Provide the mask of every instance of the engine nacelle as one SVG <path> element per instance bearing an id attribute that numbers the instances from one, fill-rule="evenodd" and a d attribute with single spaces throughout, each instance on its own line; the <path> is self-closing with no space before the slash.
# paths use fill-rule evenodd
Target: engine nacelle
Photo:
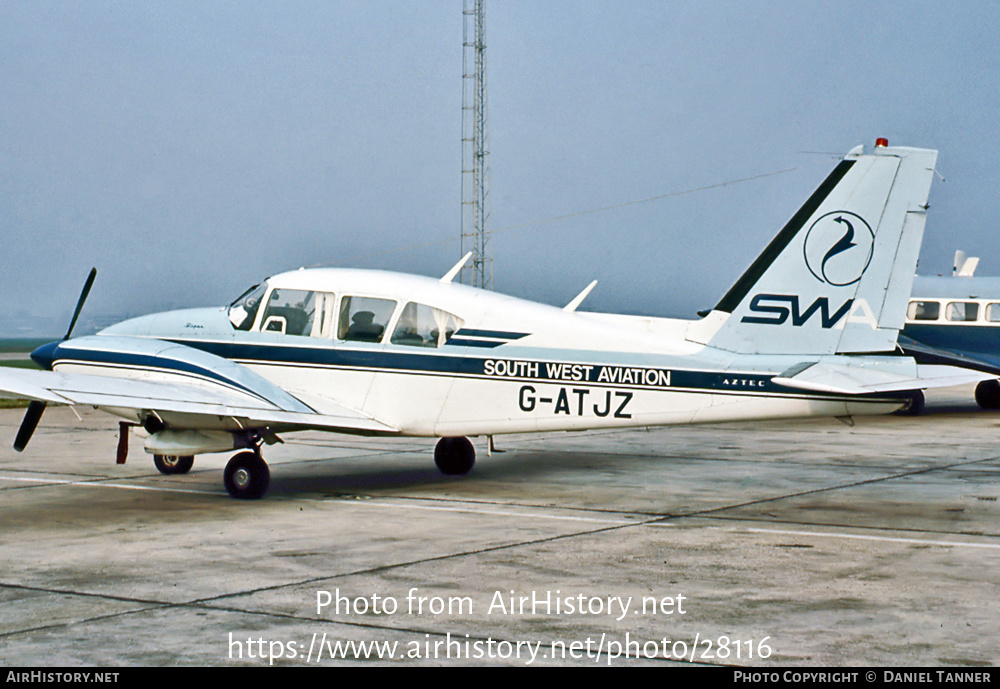
<path id="1" fill-rule="evenodd" d="M 225 431 L 195 430 L 179 430 L 165 429 L 151 434 L 145 441 L 144 448 L 147 453 L 156 455 L 179 456 L 192 455 L 217 452 L 226 452 L 238 449 L 253 447 L 251 439 L 247 437 L 245 433 L 237 433 Z"/>

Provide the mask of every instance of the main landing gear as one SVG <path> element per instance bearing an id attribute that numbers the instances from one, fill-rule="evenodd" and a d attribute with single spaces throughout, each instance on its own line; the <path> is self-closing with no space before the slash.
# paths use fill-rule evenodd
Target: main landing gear
<path id="1" fill-rule="evenodd" d="M 249 500 L 260 499 L 267 493 L 270 481 L 270 470 L 260 454 L 259 446 L 232 456 L 226 466 L 223 475 L 224 486 L 232 498 Z M 475 463 L 475 450 L 469 439 L 464 437 L 446 437 L 439 440 L 435 449 L 434 462 L 443 474 L 455 476 L 470 473 Z M 194 456 L 154 455 L 154 464 L 161 473 L 171 475 L 188 473 L 193 466 Z M 489 443 L 492 449 L 492 438 Z"/>
<path id="2" fill-rule="evenodd" d="M 902 416 L 918 416 L 923 412 L 925 405 L 925 397 L 923 391 L 917 390 L 910 394 L 903 407 L 894 412 L 895 415 Z"/>
<path id="3" fill-rule="evenodd" d="M 268 490 L 270 479 L 269 468 L 258 451 L 246 451 L 235 455 L 228 463 L 224 471 L 223 478 L 226 490 L 233 497 L 239 499 L 258 499 L 263 497 Z M 188 473 L 193 466 L 194 456 L 153 455 L 154 464 L 159 471 L 166 475 L 176 475 Z"/>
<path id="4" fill-rule="evenodd" d="M 434 459 L 437 466 L 442 473 L 448 475 L 465 475 L 473 468 L 475 461 L 475 451 L 471 442 L 466 437 L 446 437 L 440 439 L 436 446 Z"/>
<path id="5" fill-rule="evenodd" d="M 991 410 L 1000 409 L 1000 381 L 994 379 L 979 382 L 976 388 L 975 393 L 975 398 L 980 407 L 984 409 Z"/>
<path id="6" fill-rule="evenodd" d="M 194 456 L 154 455 L 153 458 L 155 467 L 163 474 L 168 475 L 186 474 L 191 470 L 194 460 Z"/>
<path id="7" fill-rule="evenodd" d="M 235 455 L 228 463 L 224 471 L 224 484 L 231 497 L 239 499 L 258 499 L 263 497 L 268 490 L 270 478 L 269 468 L 262 458 L 258 451 L 246 451 Z"/>

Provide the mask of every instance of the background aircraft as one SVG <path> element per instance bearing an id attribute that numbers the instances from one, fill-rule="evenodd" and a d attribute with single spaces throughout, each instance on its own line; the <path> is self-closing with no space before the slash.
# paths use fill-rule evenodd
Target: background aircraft
<path id="1" fill-rule="evenodd" d="M 130 427 L 146 435 L 144 446 L 164 474 L 188 472 L 195 454 L 239 450 L 226 466 L 223 483 L 234 498 L 260 498 L 271 480 L 260 449 L 288 431 L 315 429 L 357 434 L 438 437 L 434 460 L 445 474 L 464 474 L 474 466 L 474 450 L 467 436 L 815 416 L 843 416 L 894 411 L 916 390 L 982 379 L 983 375 L 941 366 L 920 366 L 897 348 L 920 245 L 937 151 L 890 146 L 881 138 L 870 154 L 858 146 L 845 157 L 707 316 L 697 321 L 576 312 L 584 293 L 562 309 L 452 283 L 467 257 L 440 279 L 367 270 L 315 269 L 279 274 L 251 288 L 227 308 L 174 311 L 125 321 L 89 337 L 69 338 L 95 275 L 89 277 L 65 338 L 37 349 L 31 357 L 47 371 L 0 370 L 3 396 L 32 400 L 15 440 L 15 449 L 24 450 L 47 404 L 90 404 L 121 417 L 118 462 L 125 462 Z"/>
<path id="2" fill-rule="evenodd" d="M 1000 376 L 1000 277 L 973 277 L 979 258 L 967 258 L 960 250 L 956 254 L 953 276 L 915 277 L 906 317 L 906 324 L 899 340 L 902 350 L 923 362 L 956 365 Z M 976 402 L 984 409 L 1000 409 L 1000 382 L 994 378 L 978 383 L 975 394 Z M 919 398 L 911 411 L 918 414 L 923 405 Z"/>

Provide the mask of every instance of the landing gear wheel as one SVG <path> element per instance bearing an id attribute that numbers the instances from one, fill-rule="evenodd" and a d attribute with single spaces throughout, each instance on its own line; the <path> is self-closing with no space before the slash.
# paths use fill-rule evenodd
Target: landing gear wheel
<path id="1" fill-rule="evenodd" d="M 154 464 L 161 473 L 167 475 L 184 474 L 189 472 L 193 465 L 194 456 L 153 455 Z"/>
<path id="2" fill-rule="evenodd" d="M 228 463 L 224 471 L 224 485 L 231 496 L 238 499 L 258 499 L 263 497 L 268 490 L 270 477 L 269 468 L 262 458 L 256 452 L 243 452 L 234 456 Z"/>
<path id="3" fill-rule="evenodd" d="M 895 415 L 906 416 L 918 416 L 923 412 L 925 405 L 925 397 L 922 391 L 918 390 L 912 392 L 905 405 L 894 413 Z"/>
<path id="4" fill-rule="evenodd" d="M 472 444 L 466 437 L 448 437 L 440 439 L 435 449 L 435 463 L 442 473 L 448 475 L 465 475 L 473 468 L 475 461 L 475 452 Z"/>
<path id="5" fill-rule="evenodd" d="M 991 410 L 1000 409 L 1000 381 L 993 379 L 980 382 L 976 387 L 975 398 L 981 408 Z"/>

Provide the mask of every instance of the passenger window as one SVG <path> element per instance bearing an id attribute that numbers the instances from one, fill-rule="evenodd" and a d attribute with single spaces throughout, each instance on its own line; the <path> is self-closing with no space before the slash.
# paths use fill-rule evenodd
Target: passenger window
<path id="1" fill-rule="evenodd" d="M 455 316 L 447 312 L 426 305 L 409 302 L 404 308 L 396 325 L 390 340 L 394 344 L 435 348 L 443 345 L 461 326 L 461 321 Z"/>
<path id="2" fill-rule="evenodd" d="M 365 297 L 344 297 L 341 308 L 338 332 L 338 339 L 349 341 L 380 342 L 396 305 L 394 300 Z"/>
<path id="3" fill-rule="evenodd" d="M 321 337 L 331 337 L 334 308 L 334 295 L 330 293 L 276 288 L 271 293 L 262 319 L 261 332 L 279 332 L 287 335 Z"/>
<path id="4" fill-rule="evenodd" d="M 974 302 L 951 302 L 947 305 L 946 314 L 947 320 L 952 321 L 961 321 L 966 322 L 978 320 L 978 304 Z"/>
<path id="5" fill-rule="evenodd" d="M 937 320 L 939 316 L 940 306 L 939 302 L 929 301 L 911 301 L 908 307 L 907 316 L 910 320 Z"/>
<path id="6" fill-rule="evenodd" d="M 986 317 L 987 321 L 992 322 L 1000 322 L 1000 303 L 992 303 L 987 306 Z"/>

